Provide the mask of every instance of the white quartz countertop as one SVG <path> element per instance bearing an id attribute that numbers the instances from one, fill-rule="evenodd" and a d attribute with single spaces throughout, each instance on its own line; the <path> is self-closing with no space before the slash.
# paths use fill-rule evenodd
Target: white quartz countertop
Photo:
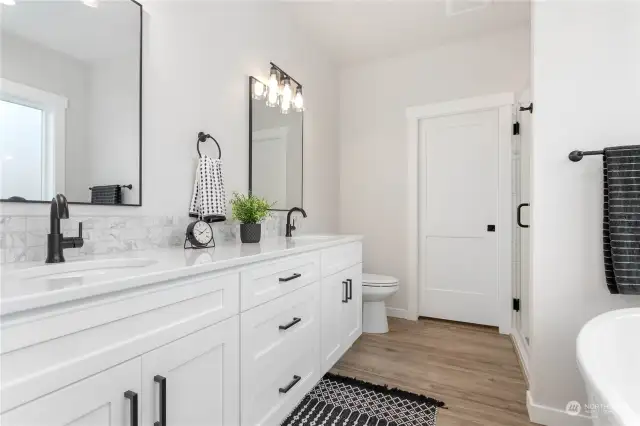
<path id="1" fill-rule="evenodd" d="M 5 315 L 23 311 L 129 289 L 136 287 L 249 264 L 361 240 L 361 236 L 305 236 L 290 238 L 279 237 L 263 239 L 259 244 L 222 243 L 211 249 L 186 250 L 181 247 L 143 251 L 135 251 L 77 258 L 61 264 L 47 265 L 42 262 L 33 262 L 2 265 L 0 289 L 0 314 Z M 96 273 L 80 274 L 66 273 L 77 268 L 80 262 L 99 261 L 102 266 Z M 136 266 L 123 268 L 117 266 L 124 263 Z"/>

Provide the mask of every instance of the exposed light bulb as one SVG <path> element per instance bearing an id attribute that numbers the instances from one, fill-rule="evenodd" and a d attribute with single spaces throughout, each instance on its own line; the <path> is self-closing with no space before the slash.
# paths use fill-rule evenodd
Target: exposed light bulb
<path id="1" fill-rule="evenodd" d="M 274 107 L 278 105 L 279 93 L 279 88 L 278 73 L 275 67 L 272 67 L 270 73 L 268 84 L 267 100 L 266 105 L 270 107 Z"/>
<path id="2" fill-rule="evenodd" d="M 286 76 L 283 81 L 282 91 L 281 98 L 281 112 L 284 114 L 289 114 L 290 110 L 292 98 L 293 95 L 291 87 L 291 82 L 290 77 Z"/>
<path id="3" fill-rule="evenodd" d="M 252 95 L 253 99 L 260 100 L 264 99 L 265 95 L 266 87 L 262 82 L 256 79 L 255 80 L 252 89 Z"/>
<path id="4" fill-rule="evenodd" d="M 304 101 L 302 93 L 302 88 L 301 86 L 297 86 L 296 90 L 296 94 L 293 101 L 294 109 L 295 111 L 300 112 L 304 111 Z"/>
<path id="5" fill-rule="evenodd" d="M 16 4 L 15 0 L 1 0 L 0 3 L 4 5 L 11 6 L 15 5 Z"/>
<path id="6" fill-rule="evenodd" d="M 87 6 L 94 8 L 97 8 L 98 6 L 99 0 L 83 0 L 83 3 Z"/>

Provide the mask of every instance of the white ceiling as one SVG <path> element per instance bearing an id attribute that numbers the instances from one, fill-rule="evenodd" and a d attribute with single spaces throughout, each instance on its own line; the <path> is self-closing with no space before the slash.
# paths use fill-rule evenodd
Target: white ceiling
<path id="1" fill-rule="evenodd" d="M 334 1 L 292 2 L 287 4 L 291 17 L 301 30 L 307 33 L 341 64 L 351 64 L 400 55 L 449 43 L 528 25 L 530 18 L 530 0 L 398 0 L 376 1 L 332 0 Z"/>
<path id="2" fill-rule="evenodd" d="M 2 31 L 10 33 L 83 61 L 90 61 L 102 59 L 113 58 L 138 51 L 140 41 L 140 8 L 129 0 L 101 0 L 97 8 L 88 7 L 79 0 L 59 1 L 45 0 L 18 0 L 14 6 L 3 6 L 1 18 Z"/>

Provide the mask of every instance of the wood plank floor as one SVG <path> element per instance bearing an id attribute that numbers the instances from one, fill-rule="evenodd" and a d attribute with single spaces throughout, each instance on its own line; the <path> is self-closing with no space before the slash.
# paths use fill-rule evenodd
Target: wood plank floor
<path id="1" fill-rule="evenodd" d="M 533 425 L 528 419 L 525 400 L 526 385 L 510 338 L 499 334 L 495 328 L 426 319 L 422 319 L 417 322 L 389 318 L 390 333 L 381 335 L 364 334 L 335 366 L 331 372 L 379 384 L 383 384 L 426 395 L 445 402 L 448 408 L 439 410 L 437 426 L 510 426 Z"/>

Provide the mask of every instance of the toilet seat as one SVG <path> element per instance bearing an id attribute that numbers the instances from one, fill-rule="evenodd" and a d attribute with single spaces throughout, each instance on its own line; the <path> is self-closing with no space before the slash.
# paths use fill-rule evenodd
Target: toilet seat
<path id="1" fill-rule="evenodd" d="M 398 287 L 398 281 L 396 278 L 388 276 L 373 274 L 363 274 L 362 282 L 363 287 Z"/>

